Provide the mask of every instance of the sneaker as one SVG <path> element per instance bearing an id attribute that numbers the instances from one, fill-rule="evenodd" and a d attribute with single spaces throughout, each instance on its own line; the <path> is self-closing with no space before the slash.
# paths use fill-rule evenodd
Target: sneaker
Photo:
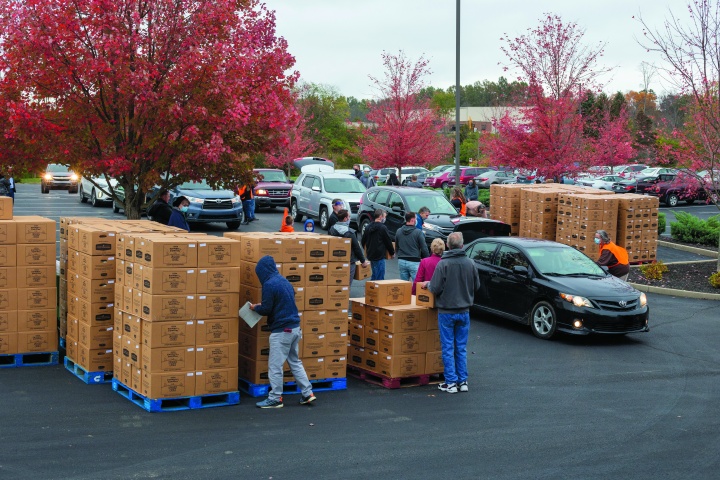
<path id="1" fill-rule="evenodd" d="M 279 400 L 272 400 L 268 397 L 266 400 L 256 403 L 257 407 L 265 409 L 270 408 L 282 408 L 283 406 L 283 402 L 281 397 Z"/>
<path id="2" fill-rule="evenodd" d="M 462 392 L 469 392 L 467 380 L 459 383 L 459 391 Z"/>
<path id="3" fill-rule="evenodd" d="M 302 397 L 299 403 L 302 405 L 305 405 L 310 404 L 316 400 L 316 398 L 313 393 L 310 393 L 310 395 L 306 397 Z"/>
<path id="4" fill-rule="evenodd" d="M 458 389 L 455 383 L 450 384 L 444 383 L 439 385 L 438 384 L 438 389 L 445 392 L 449 393 L 453 393 L 453 394 L 458 392 Z"/>

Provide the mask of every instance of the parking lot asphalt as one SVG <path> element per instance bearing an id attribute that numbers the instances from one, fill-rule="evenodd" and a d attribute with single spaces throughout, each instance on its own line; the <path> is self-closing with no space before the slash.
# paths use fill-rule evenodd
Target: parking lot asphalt
<path id="1" fill-rule="evenodd" d="M 109 385 L 86 385 L 58 366 L 0 369 L 0 427 L 4 444 L 0 448 L 0 479 L 290 479 L 441 478 L 476 479 L 603 479 L 614 478 L 655 479 L 717 478 L 720 446 L 720 365 L 718 303 L 650 294 L 651 331 L 640 335 L 585 337 L 561 336 L 549 342 L 534 338 L 527 327 L 473 312 L 468 350 L 470 392 L 451 395 L 438 391 L 435 385 L 388 390 L 349 377 L 347 390 L 320 393 L 313 407 L 296 405 L 297 396 L 285 395 L 285 409 L 258 410 L 254 399 L 242 394 L 239 406 L 172 412 L 148 413 L 111 390 Z M 56 219 L 61 215 L 72 215 L 67 192 L 22 195 L 23 184 L 18 191 L 16 214 L 37 214 Z M 256 228 L 267 223 L 279 228 L 279 213 L 260 213 Z M 110 209 L 81 208 L 116 218 Z M 388 269 L 388 278 L 397 278 L 397 270 Z"/>

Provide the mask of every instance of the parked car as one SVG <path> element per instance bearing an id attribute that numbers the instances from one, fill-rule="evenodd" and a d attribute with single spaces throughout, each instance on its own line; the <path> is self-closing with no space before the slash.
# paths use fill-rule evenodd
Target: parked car
<path id="1" fill-rule="evenodd" d="M 445 165 L 440 165 L 435 167 L 428 172 L 432 175 L 436 175 L 447 171 L 455 168 L 455 164 L 443 164 Z"/>
<path id="2" fill-rule="evenodd" d="M 613 183 L 614 184 L 624 180 L 624 178 L 618 175 L 605 175 L 603 176 L 586 178 L 576 181 L 576 184 L 593 188 L 607 190 L 612 190 Z"/>
<path id="3" fill-rule="evenodd" d="M 328 226 L 329 217 L 332 211 L 332 199 L 341 198 L 351 213 L 351 223 L 356 223 L 359 202 L 362 195 L 366 190 L 365 186 L 355 177 L 348 174 L 304 171 L 294 183 L 291 192 L 291 214 L 297 223 L 304 217 L 319 219 L 319 226 L 326 230 Z"/>
<path id="4" fill-rule="evenodd" d="M 112 195 L 105 176 L 90 177 L 92 178 L 81 177 L 78 193 L 80 202 L 85 203 L 89 200 L 93 207 L 97 207 L 103 204 L 109 204 L 113 202 Z M 110 180 L 110 184 L 114 189 L 117 184 L 117 180 L 112 178 Z"/>
<path id="5" fill-rule="evenodd" d="M 389 174 L 393 172 L 398 173 L 396 168 L 387 167 L 389 168 L 384 168 L 371 170 L 370 174 L 374 179 L 376 183 L 381 182 L 385 182 Z"/>
<path id="6" fill-rule="evenodd" d="M 612 175 L 618 175 L 625 178 L 631 178 L 637 175 L 643 170 L 647 168 L 647 166 L 642 164 L 634 164 L 630 165 L 625 165 L 613 168 Z"/>
<path id="7" fill-rule="evenodd" d="M 469 242 L 477 238 L 488 236 L 506 236 L 510 234 L 510 226 L 500 221 L 483 218 L 460 216 L 444 194 L 438 191 L 406 187 L 379 186 L 368 189 L 361 197 L 357 218 L 360 234 L 364 233 L 365 229 L 373 220 L 373 212 L 377 209 L 383 209 L 387 214 L 386 225 L 393 240 L 397 230 L 405 223 L 404 216 L 407 211 L 418 212 L 421 207 L 428 207 L 431 213 L 423 223 L 423 230 L 428 246 L 436 237 L 446 241 L 449 234 L 458 231 L 463 233 L 464 241 Z"/>
<path id="8" fill-rule="evenodd" d="M 187 197 L 190 203 L 186 218 L 189 223 L 205 223 L 222 222 L 226 223 L 228 229 L 233 230 L 237 229 L 241 224 L 243 217 L 242 203 L 240 198 L 234 190 L 226 189 L 213 189 L 204 180 L 199 182 L 187 182 L 170 189 L 171 201 L 181 195 Z"/>
<path id="9" fill-rule="evenodd" d="M 489 167 L 460 167 L 460 185 L 467 185 L 470 180 L 486 172 L 492 171 L 496 170 L 490 167 Z M 448 176 L 448 182 L 449 186 L 453 186 L 456 184 L 455 171 L 450 169 Z"/>
<path id="10" fill-rule="evenodd" d="M 379 171 L 376 178 L 376 182 L 378 181 L 386 183 L 389 175 L 394 172 L 398 176 L 398 180 L 404 185 L 408 182 L 413 174 L 416 175 L 425 174 L 429 172 L 429 170 L 423 167 L 418 167 L 409 166 L 401 168 L 399 173 L 397 168 L 384 168 Z"/>
<path id="11" fill-rule="evenodd" d="M 552 241 L 512 237 L 502 238 L 483 238 L 464 246 L 466 255 L 473 260 L 480 276 L 481 290 L 475 294 L 474 304 L 480 310 L 529 326 L 536 337 L 549 340 L 558 331 L 574 334 L 623 334 L 648 331 L 649 309 L 646 296 L 625 282 L 611 275 L 583 253 L 571 247 Z"/>
<path id="12" fill-rule="evenodd" d="M 118 213 L 125 210 L 124 202 L 125 200 L 125 192 L 123 186 L 117 185 L 114 189 L 116 198 L 113 199 L 113 212 Z M 141 215 L 146 213 L 147 209 L 152 198 L 152 192 L 146 192 L 145 202 L 141 208 Z"/>
<path id="13" fill-rule="evenodd" d="M 450 169 L 435 175 L 426 177 L 424 182 L 424 186 L 434 188 L 447 188 L 449 185 L 449 176 L 451 172 Z"/>
<path id="14" fill-rule="evenodd" d="M 71 171 L 67 165 L 50 163 L 46 168 L 42 175 L 41 182 L 41 193 L 48 194 L 50 190 L 57 189 L 67 189 L 69 193 L 78 193 L 78 175 Z"/>
<path id="15" fill-rule="evenodd" d="M 639 172 L 635 176 L 636 178 L 643 177 L 658 176 L 656 175 L 667 173 L 677 173 L 677 170 L 673 168 L 661 167 L 653 167 L 651 168 L 647 168 Z"/>
<path id="16" fill-rule="evenodd" d="M 635 193 L 641 194 L 645 194 L 651 188 L 655 185 L 662 182 L 671 182 L 676 178 L 676 173 L 663 173 L 648 177 L 637 177 Z"/>
<path id="17" fill-rule="evenodd" d="M 279 169 L 260 168 L 253 169 L 256 179 L 256 185 L 253 190 L 256 208 L 290 207 L 290 195 L 292 188 L 292 182 L 288 179 L 283 171 Z"/>
<path id="18" fill-rule="evenodd" d="M 612 189 L 615 193 L 636 193 L 637 184 L 638 182 L 638 178 L 630 178 L 632 179 L 627 179 L 613 184 Z M 648 178 L 653 178 L 651 177 L 645 177 Z"/>
<path id="19" fill-rule="evenodd" d="M 516 176 L 511 172 L 506 171 L 488 170 L 475 178 L 477 184 L 479 188 L 489 188 L 493 184 L 501 184 L 508 183 L 515 180 Z"/>
<path id="20" fill-rule="evenodd" d="M 670 207 L 675 207 L 681 200 L 690 205 L 697 201 L 703 201 L 707 200 L 707 193 L 699 181 L 694 177 L 684 173 L 679 173 L 670 181 L 659 182 L 647 189 L 645 193 L 651 195 L 658 197 L 660 202 Z"/>

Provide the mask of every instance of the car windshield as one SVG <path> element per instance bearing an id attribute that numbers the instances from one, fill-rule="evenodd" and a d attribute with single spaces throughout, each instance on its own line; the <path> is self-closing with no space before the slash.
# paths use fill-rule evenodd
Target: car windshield
<path id="1" fill-rule="evenodd" d="M 179 189 L 188 190 L 208 190 L 212 188 L 203 180 L 199 182 L 186 182 L 178 186 Z"/>
<path id="2" fill-rule="evenodd" d="M 366 189 L 362 183 L 356 178 L 349 176 L 346 178 L 325 178 L 325 191 L 329 193 L 363 193 Z"/>
<path id="3" fill-rule="evenodd" d="M 260 181 L 268 182 L 272 182 L 287 183 L 287 178 L 284 173 L 285 172 L 279 171 L 262 171 L 260 172 L 256 172 L 257 175 L 261 175 L 263 177 Z"/>
<path id="4" fill-rule="evenodd" d="M 431 215 L 440 214 L 458 215 L 457 211 L 450 202 L 446 199 L 444 195 L 421 195 L 405 194 L 405 200 L 407 201 L 408 207 L 412 212 L 418 212 L 421 207 L 426 207 L 430 209 Z"/>
<path id="5" fill-rule="evenodd" d="M 529 256 L 541 274 L 557 276 L 606 276 L 605 272 L 592 260 L 588 256 L 570 246 L 559 245 L 547 246 L 528 247 L 527 250 Z"/>
<path id="6" fill-rule="evenodd" d="M 56 173 L 64 173 L 69 172 L 69 168 L 67 166 L 58 164 L 49 164 L 47 168 L 48 173 L 49 172 Z"/>

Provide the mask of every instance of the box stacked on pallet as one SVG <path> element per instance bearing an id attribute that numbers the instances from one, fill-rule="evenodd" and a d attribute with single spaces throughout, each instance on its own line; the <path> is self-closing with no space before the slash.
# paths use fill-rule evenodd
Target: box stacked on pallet
<path id="1" fill-rule="evenodd" d="M 261 303 L 262 289 L 255 271 L 256 262 L 265 255 L 270 255 L 275 259 L 278 270 L 292 285 L 295 291 L 295 302 L 300 313 L 303 336 L 299 346 L 299 352 L 309 378 L 315 383 L 316 391 L 346 387 L 333 379 L 345 379 L 347 359 L 347 327 L 348 321 L 350 240 L 324 235 L 299 233 L 295 234 L 245 233 L 229 232 L 226 236 L 239 239 L 242 245 L 240 302 Z M 240 377 L 248 393 L 257 396 L 264 395 L 268 389 L 255 387 L 268 385 L 269 331 L 264 317 L 252 330 L 243 321 L 240 327 L 240 352 L 239 361 Z M 286 364 L 283 375 L 288 383 L 294 380 Z M 296 393 L 288 386 L 287 393 Z"/>
<path id="2" fill-rule="evenodd" d="M 387 280 L 383 281 L 367 281 L 366 286 L 366 297 L 352 299 L 352 319 L 349 326 L 350 338 L 349 365 L 363 373 L 361 378 L 371 381 L 376 381 L 392 389 L 401 385 L 401 379 L 408 379 L 407 385 L 420 385 L 428 383 L 430 375 L 442 373 L 443 369 L 437 319 L 437 310 L 432 307 L 434 303 L 432 296 L 429 292 L 422 292 L 418 298 L 411 296 L 412 283 L 398 280 Z"/>
<path id="3" fill-rule="evenodd" d="M 607 231 L 611 238 L 615 238 L 618 210 L 618 196 L 613 194 L 587 194 L 563 193 L 559 195 L 558 216 L 558 223 L 556 235 L 556 241 L 573 247 L 585 253 L 593 259 L 597 256 L 597 247 L 594 243 L 594 236 L 596 231 L 601 229 Z"/>
<path id="4" fill-rule="evenodd" d="M 559 188 L 551 188 L 550 186 L 555 184 L 539 184 L 542 186 L 549 185 L 544 188 L 524 188 L 520 189 L 520 203 L 521 207 L 520 216 L 519 236 L 528 238 L 549 239 L 554 240 L 556 236 L 556 229 L 558 213 L 558 197 L 562 190 Z"/>
<path id="5" fill-rule="evenodd" d="M 0 246 L 0 355 L 4 356 L 0 362 L 0 366 L 17 366 L 35 364 L 55 364 L 58 360 L 57 300 L 56 267 L 55 262 L 56 246 L 55 221 L 37 216 L 12 217 L 12 204 L 8 204 L 5 196 L 0 198 Z"/>
<path id="6" fill-rule="evenodd" d="M 630 263 L 655 261 L 657 253 L 658 227 L 659 199 L 657 197 L 632 194 L 619 195 L 619 203 L 616 236 L 610 237 L 615 239 L 615 243 L 625 248 L 628 252 Z"/>

